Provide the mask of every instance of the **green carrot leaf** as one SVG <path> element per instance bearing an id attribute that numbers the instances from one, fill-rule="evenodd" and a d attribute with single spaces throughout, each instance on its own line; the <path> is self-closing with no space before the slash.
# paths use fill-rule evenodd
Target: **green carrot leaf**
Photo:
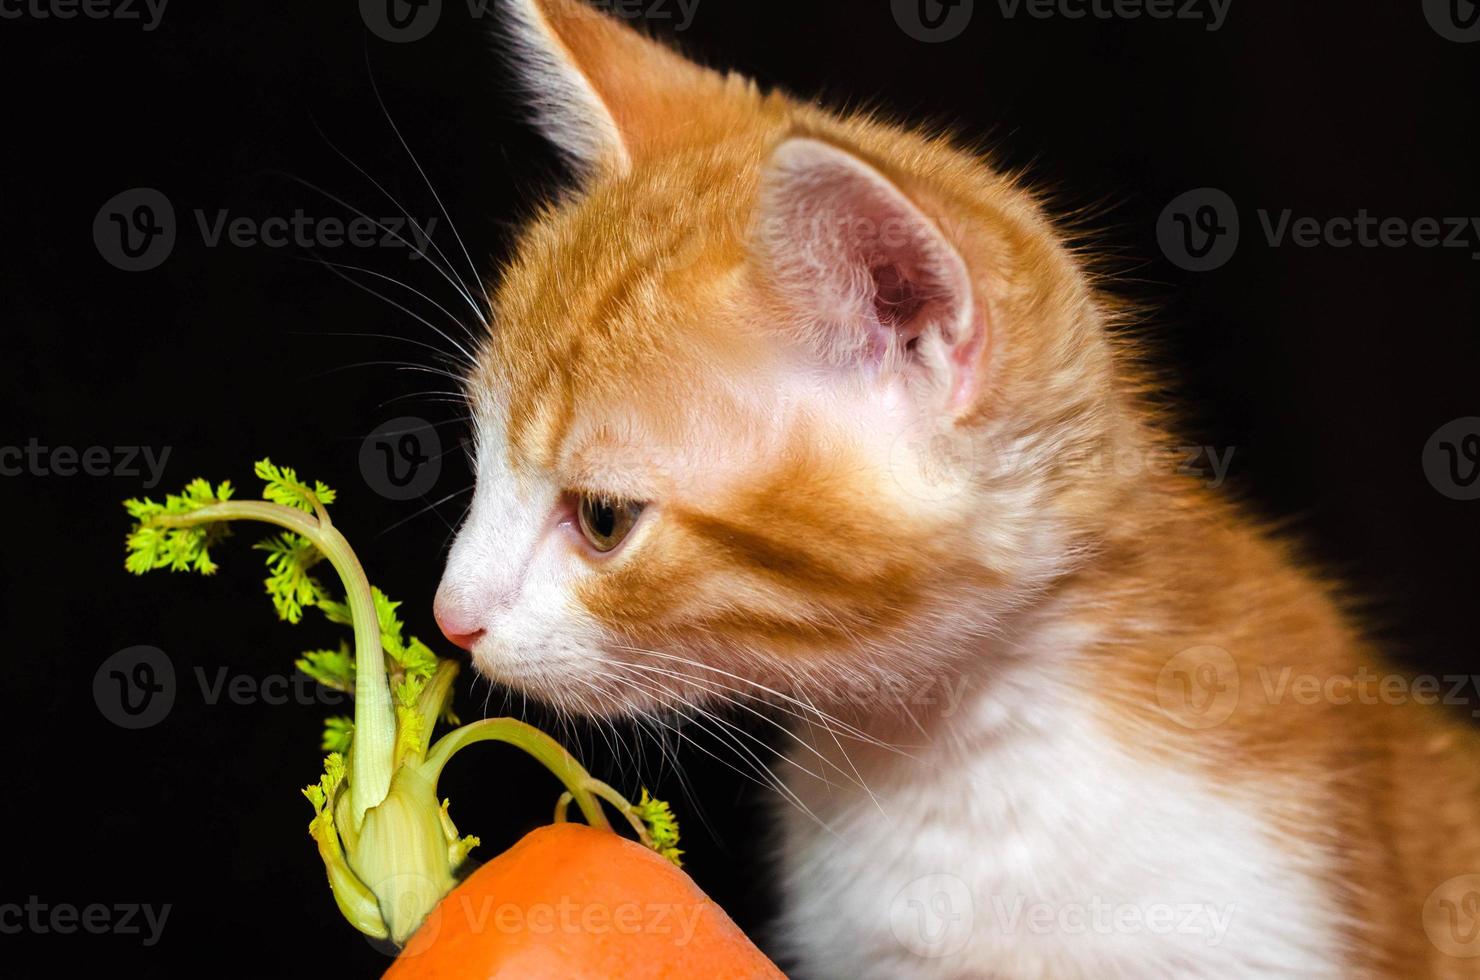
<path id="1" fill-rule="evenodd" d="M 324 729 L 321 740 L 321 747 L 326 751 L 348 754 L 353 737 L 354 729 L 353 719 L 347 716 L 331 716 L 325 720 Z"/>
<path id="2" fill-rule="evenodd" d="M 225 523 L 204 523 L 189 527 L 170 527 L 167 518 L 182 516 L 231 498 L 233 490 L 229 482 L 223 482 L 214 488 L 205 480 L 197 479 L 190 482 L 181 494 L 168 494 L 163 504 L 147 498 L 128 499 L 124 502 L 125 510 L 137 521 L 127 536 L 126 570 L 139 576 L 151 570 L 194 571 L 204 575 L 213 575 L 219 568 L 210 555 L 209 548 L 230 533 Z"/>
<path id="3" fill-rule="evenodd" d="M 326 588 L 308 572 L 322 560 L 322 555 L 311 541 L 301 535 L 291 532 L 285 532 L 266 539 L 253 546 L 268 553 L 266 561 L 270 574 L 264 583 L 280 618 L 295 624 L 301 621 L 304 608 L 317 605 L 329 598 Z"/>
<path id="4" fill-rule="evenodd" d="M 254 464 L 254 473 L 264 481 L 263 499 L 310 513 L 316 513 L 315 502 L 324 506 L 332 504 L 336 498 L 336 492 L 321 481 L 315 481 L 311 487 L 307 481 L 301 480 L 292 467 L 280 467 L 265 458 Z"/>
<path id="5" fill-rule="evenodd" d="M 651 839 L 650 847 L 678 867 L 682 867 L 681 857 L 684 852 L 678 848 L 680 837 L 678 822 L 668 803 L 652 797 L 644 787 L 638 803 L 633 806 L 633 812 L 646 826 Z"/>
<path id="6" fill-rule="evenodd" d="M 305 652 L 294 664 L 297 668 L 327 688 L 347 693 L 353 693 L 355 684 L 355 655 L 347 641 L 343 641 L 338 650 L 318 650 Z"/>

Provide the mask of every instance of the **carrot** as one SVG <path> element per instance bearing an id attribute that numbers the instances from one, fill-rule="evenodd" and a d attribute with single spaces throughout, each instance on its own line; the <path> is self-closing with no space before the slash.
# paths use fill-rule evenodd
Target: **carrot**
<path id="1" fill-rule="evenodd" d="M 578 980 L 582 978 L 746 980 L 784 976 L 684 872 L 651 850 L 616 834 L 573 823 L 558 823 L 535 830 L 481 868 L 445 898 L 406 945 L 385 980 L 485 980 L 492 977 L 526 980 Z"/>
<path id="2" fill-rule="evenodd" d="M 391 972 L 396 976 L 486 977 L 775 977 L 782 976 L 681 870 L 678 826 L 667 804 L 644 793 L 636 804 L 590 774 L 569 752 L 543 732 L 513 718 L 486 719 L 457 727 L 433 740 L 439 722 L 458 725 L 450 705 L 459 663 L 439 657 L 403 627 L 396 603 L 370 584 L 356 555 L 327 513 L 337 494 L 322 482 L 300 479 L 294 470 L 261 460 L 254 469 L 265 484 L 261 500 L 237 500 L 232 484 L 196 480 L 162 502 L 139 498 L 124 503 L 135 524 L 128 536 L 127 570 L 139 574 L 161 569 L 215 573 L 211 549 L 229 535 L 230 524 L 247 521 L 275 525 L 281 532 L 259 543 L 270 571 L 265 584 L 280 618 L 297 623 L 310 608 L 353 633 L 353 644 L 305 653 L 295 665 L 320 683 L 355 696 L 355 716 L 327 719 L 321 746 L 329 752 L 319 780 L 302 791 L 315 810 L 309 828 L 325 867 L 333 897 L 345 918 L 365 935 L 410 945 Z M 531 754 L 565 785 L 552 826 L 538 830 L 457 886 L 477 837 L 460 835 L 437 788 L 445 765 L 465 747 L 484 741 L 501 741 Z M 631 842 L 612 831 L 605 808 L 615 809 L 641 842 Z M 316 575 L 323 564 L 333 570 L 344 590 L 338 596 Z M 589 826 L 564 823 L 573 802 Z"/>

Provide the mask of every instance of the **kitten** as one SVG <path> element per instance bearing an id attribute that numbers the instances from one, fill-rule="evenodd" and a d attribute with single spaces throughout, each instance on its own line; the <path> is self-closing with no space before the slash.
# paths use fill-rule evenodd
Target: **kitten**
<path id="1" fill-rule="evenodd" d="M 1375 705 L 1361 678 L 1394 678 L 1324 584 L 1280 543 L 1180 469 L 1152 400 L 1156 382 L 1115 328 L 1118 314 L 1031 194 L 949 140 L 803 102 L 700 67 L 575 0 L 513 0 L 505 7 L 540 127 L 582 175 L 581 194 L 547 209 L 526 229 L 494 299 L 496 324 L 466 385 L 476 420 L 477 490 L 436 599 L 438 622 L 490 678 L 591 714 L 632 713 L 753 693 L 802 718 L 781 814 L 782 964 L 801 977 L 1480 977 L 1473 926 L 1480 881 L 1480 793 L 1474 734 L 1412 697 Z M 1327 695 L 1297 698 L 1286 685 L 1315 683 Z"/>

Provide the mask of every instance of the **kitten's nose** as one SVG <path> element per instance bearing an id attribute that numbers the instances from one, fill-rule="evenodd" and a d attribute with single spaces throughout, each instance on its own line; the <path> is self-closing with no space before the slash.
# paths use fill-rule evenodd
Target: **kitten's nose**
<path id="1" fill-rule="evenodd" d="M 445 583 L 439 589 L 434 602 L 434 616 L 445 637 L 452 643 L 460 648 L 470 651 L 485 631 L 479 621 L 478 610 L 465 598 L 457 596 L 448 590 Z"/>

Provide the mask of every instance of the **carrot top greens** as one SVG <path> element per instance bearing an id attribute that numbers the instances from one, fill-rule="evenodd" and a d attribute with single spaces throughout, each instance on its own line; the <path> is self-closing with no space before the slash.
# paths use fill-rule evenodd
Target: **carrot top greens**
<path id="1" fill-rule="evenodd" d="M 458 727 L 431 741 L 438 722 L 459 725 L 450 705 L 459 662 L 440 657 L 415 636 L 407 636 L 397 604 L 371 585 L 352 548 L 332 522 L 327 509 L 337 499 L 333 488 L 264 459 L 254 466 L 264 485 L 261 500 L 235 500 L 232 484 L 195 480 L 162 502 L 131 498 L 124 505 L 135 523 L 128 535 L 126 569 L 136 575 L 159 569 L 213 574 L 218 568 L 210 551 L 231 535 L 231 524 L 249 520 L 277 526 L 279 531 L 254 545 L 266 554 L 266 590 L 280 619 L 297 624 L 311 608 L 330 622 L 350 629 L 352 637 L 337 648 L 304 652 L 295 666 L 324 686 L 354 695 L 354 716 L 327 718 L 321 747 L 328 752 L 319 781 L 302 790 L 315 811 L 309 829 L 325 865 L 336 902 L 347 919 L 365 934 L 404 943 L 456 881 L 456 874 L 479 839 L 460 835 L 436 789 L 443 767 L 457 751 L 478 741 L 503 741 L 525 750 L 548 768 L 566 785 L 554 812 L 560 822 L 574 801 L 589 824 L 609 829 L 602 802 L 620 812 L 644 844 L 680 865 L 678 826 L 668 805 L 643 791 L 636 805 L 590 774 L 561 745 L 537 729 L 513 718 L 487 719 Z M 327 562 L 344 594 L 327 587 L 318 568 Z"/>

